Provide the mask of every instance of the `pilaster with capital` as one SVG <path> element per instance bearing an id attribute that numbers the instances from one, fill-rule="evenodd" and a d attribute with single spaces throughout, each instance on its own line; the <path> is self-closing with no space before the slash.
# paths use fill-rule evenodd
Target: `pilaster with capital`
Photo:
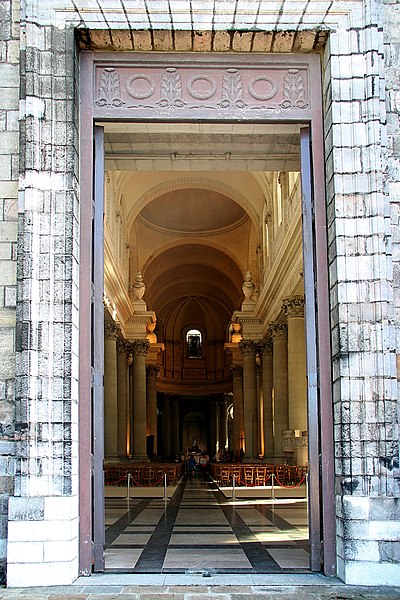
<path id="1" fill-rule="evenodd" d="M 129 387 L 129 378 L 127 349 L 125 340 L 117 340 L 117 448 L 118 456 L 122 459 L 127 459 L 130 445 L 129 440 L 129 422 L 130 418 L 128 397 Z"/>
<path id="2" fill-rule="evenodd" d="M 153 436 L 153 454 L 157 455 L 157 381 L 157 377 L 160 369 L 155 365 L 147 365 L 146 370 L 146 436 Z"/>
<path id="3" fill-rule="evenodd" d="M 304 310 L 304 297 L 296 295 L 284 299 L 282 306 L 286 313 L 288 325 L 288 388 L 289 410 L 289 428 L 303 432 L 307 429 L 307 393 L 306 370 L 306 350 L 305 333 Z"/>
<path id="4" fill-rule="evenodd" d="M 270 334 L 273 341 L 273 378 L 274 400 L 274 429 L 275 433 L 274 444 L 274 455 L 278 456 L 282 455 L 281 431 L 288 429 L 288 363 L 287 340 L 287 324 L 279 322 L 272 322 L 269 328 Z"/>
<path id="5" fill-rule="evenodd" d="M 230 369 L 232 376 L 233 407 L 233 431 L 234 449 L 237 453 L 242 447 L 244 436 L 244 420 L 243 397 L 243 367 L 239 365 L 230 365 Z"/>
<path id="6" fill-rule="evenodd" d="M 272 457 L 274 454 L 274 435 L 273 412 L 273 342 L 270 337 L 259 342 L 258 348 L 262 361 L 262 380 L 263 402 L 263 421 L 264 443 L 264 457 Z"/>
<path id="7" fill-rule="evenodd" d="M 258 458 L 259 454 L 258 425 L 259 421 L 258 417 L 257 388 L 256 365 L 256 351 L 257 347 L 256 342 L 248 340 L 244 340 L 239 343 L 239 347 L 243 357 L 243 392 L 244 424 L 245 452 L 246 459 L 254 458 Z"/>
<path id="8" fill-rule="evenodd" d="M 118 455 L 117 445 L 118 417 L 117 413 L 118 409 L 117 390 L 117 341 L 120 328 L 115 322 L 110 322 L 106 321 L 104 325 L 104 331 L 105 335 L 104 340 L 104 433 L 105 439 L 104 443 L 105 451 L 105 459 L 116 460 Z"/>
<path id="9" fill-rule="evenodd" d="M 132 340 L 130 344 L 133 356 L 133 458 L 133 462 L 139 462 L 148 461 L 146 443 L 146 381 L 145 358 L 150 346 L 148 340 Z"/>

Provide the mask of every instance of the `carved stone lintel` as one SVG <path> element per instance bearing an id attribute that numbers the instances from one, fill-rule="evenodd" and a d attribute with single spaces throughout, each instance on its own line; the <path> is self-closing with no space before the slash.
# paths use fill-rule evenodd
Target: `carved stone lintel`
<path id="1" fill-rule="evenodd" d="M 150 344 L 148 340 L 133 340 L 129 343 L 131 344 L 132 352 L 134 356 L 137 355 L 146 356 L 148 351 L 150 347 Z"/>
<path id="2" fill-rule="evenodd" d="M 114 339 L 115 341 L 118 339 L 118 335 L 120 330 L 120 328 L 118 324 L 114 322 L 106 321 L 104 324 L 104 330 L 105 338 L 110 339 Z"/>
<path id="3" fill-rule="evenodd" d="M 295 317 L 300 318 L 304 318 L 304 297 L 300 295 L 296 295 L 284 299 L 283 301 L 282 308 L 284 309 L 285 313 L 288 318 L 293 318 Z"/>
<path id="4" fill-rule="evenodd" d="M 272 338 L 273 339 L 286 339 L 287 337 L 287 325 L 286 323 L 276 322 L 272 322 L 269 326 L 269 331 Z"/>
<path id="5" fill-rule="evenodd" d="M 249 340 L 242 340 L 239 344 L 239 348 L 241 352 L 242 355 L 245 356 L 255 355 L 256 351 L 256 342 Z"/>
<path id="6" fill-rule="evenodd" d="M 243 375 L 243 367 L 239 365 L 230 365 L 229 368 L 233 378 L 238 377 L 242 377 Z"/>
<path id="7" fill-rule="evenodd" d="M 273 343 L 271 338 L 265 338 L 267 339 L 260 340 L 257 344 L 257 352 L 262 356 L 265 354 L 271 354 L 273 349 Z"/>

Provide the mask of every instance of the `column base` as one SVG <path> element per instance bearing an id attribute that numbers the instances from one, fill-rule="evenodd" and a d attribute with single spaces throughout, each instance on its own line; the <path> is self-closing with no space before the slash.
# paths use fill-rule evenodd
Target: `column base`
<path id="1" fill-rule="evenodd" d="M 131 460 L 133 463 L 137 463 L 150 462 L 150 460 L 148 456 L 146 455 L 133 455 Z"/>

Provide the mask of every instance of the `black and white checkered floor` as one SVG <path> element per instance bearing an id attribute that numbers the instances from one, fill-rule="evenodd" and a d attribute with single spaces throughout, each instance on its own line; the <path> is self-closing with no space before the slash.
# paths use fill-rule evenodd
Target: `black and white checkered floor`
<path id="1" fill-rule="evenodd" d="M 262 574 L 287 573 L 305 573 L 309 571 L 309 555 L 307 509 L 306 500 L 297 499 L 267 503 L 256 499 L 228 500 L 213 482 L 206 479 L 199 473 L 192 478 L 183 478 L 170 501 L 157 498 L 135 499 L 106 498 L 106 544 L 105 559 L 106 571 L 124 573 L 258 573 Z"/>

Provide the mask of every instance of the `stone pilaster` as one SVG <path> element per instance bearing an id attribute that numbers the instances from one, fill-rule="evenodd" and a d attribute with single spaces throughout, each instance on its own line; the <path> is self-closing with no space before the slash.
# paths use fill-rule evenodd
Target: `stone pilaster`
<path id="1" fill-rule="evenodd" d="M 153 453 L 157 455 L 157 377 L 159 369 L 156 365 L 148 365 L 146 368 L 146 396 L 147 400 L 146 405 L 146 436 L 153 436 Z"/>
<path id="2" fill-rule="evenodd" d="M 243 395 L 244 417 L 245 459 L 258 458 L 258 430 L 257 391 L 256 366 L 256 342 L 252 341 L 241 341 L 239 345 L 243 358 Z"/>
<path id="3" fill-rule="evenodd" d="M 283 306 L 287 317 L 288 333 L 288 390 L 289 412 L 289 428 L 303 432 L 307 429 L 307 396 L 306 373 L 306 356 L 305 335 L 304 312 L 304 298 L 301 296 L 293 296 L 288 298 L 284 299 Z"/>
<path id="4" fill-rule="evenodd" d="M 219 401 L 219 447 L 221 452 L 225 452 L 224 451 L 226 447 L 227 437 L 227 402 L 224 398 Z"/>
<path id="5" fill-rule="evenodd" d="M 179 445 L 179 402 L 177 397 L 173 397 L 171 404 L 171 450 L 173 455 L 176 456 L 180 450 Z"/>
<path id="6" fill-rule="evenodd" d="M 258 348 L 262 359 L 262 384 L 263 406 L 263 422 L 264 444 L 264 457 L 272 457 L 274 454 L 274 438 L 273 415 L 273 351 L 273 344 L 272 339 L 265 339 L 258 344 Z"/>
<path id="7" fill-rule="evenodd" d="M 150 345 L 147 340 L 133 340 L 131 343 L 133 355 L 133 371 L 134 375 L 133 388 L 133 454 L 132 459 L 136 462 L 148 461 L 146 449 L 146 380 L 145 359 Z"/>
<path id="8" fill-rule="evenodd" d="M 165 457 L 171 454 L 171 425 L 170 402 L 170 394 L 164 394 L 162 401 L 162 443 L 163 453 Z"/>
<path id="9" fill-rule="evenodd" d="M 119 328 L 117 324 L 113 322 L 105 322 L 105 328 L 104 351 L 104 411 L 105 459 L 115 460 L 118 456 L 117 442 L 118 436 L 118 409 L 117 392 L 118 388 L 117 375 L 117 343 Z"/>
<path id="10" fill-rule="evenodd" d="M 270 324 L 269 330 L 273 343 L 273 378 L 274 400 L 274 452 L 275 456 L 282 456 L 282 431 L 288 430 L 288 380 L 287 357 L 287 326 L 285 323 L 275 322 Z"/>
<path id="11" fill-rule="evenodd" d="M 232 365 L 230 368 L 232 375 L 233 408 L 233 449 L 235 452 L 239 452 L 243 445 L 244 433 L 244 421 L 243 398 L 243 367 L 239 365 Z"/>
<path id="12" fill-rule="evenodd" d="M 128 377 L 127 350 L 125 341 L 119 340 L 118 339 L 116 349 L 117 347 L 117 452 L 119 457 L 127 460 L 129 447 L 128 426 L 129 421 L 128 400 Z"/>
<path id="13" fill-rule="evenodd" d="M 210 458 L 213 459 L 216 454 L 218 437 L 218 405 L 216 400 L 212 400 L 211 404 L 210 427 Z"/>

